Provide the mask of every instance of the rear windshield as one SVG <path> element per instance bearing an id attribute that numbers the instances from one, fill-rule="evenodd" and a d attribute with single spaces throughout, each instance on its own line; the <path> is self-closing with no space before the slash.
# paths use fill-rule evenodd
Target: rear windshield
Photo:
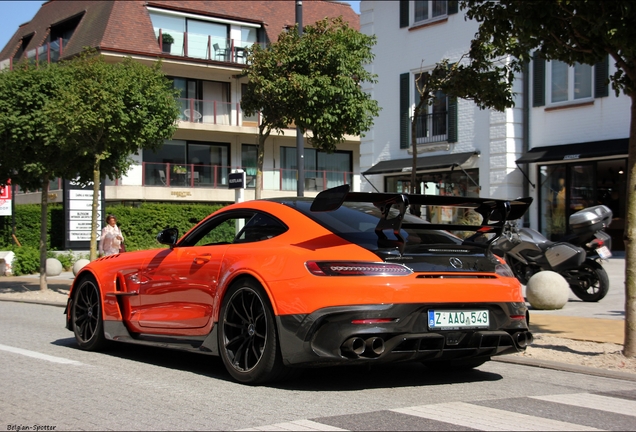
<path id="1" fill-rule="evenodd" d="M 344 203 L 338 210 L 326 212 L 313 212 L 309 210 L 311 202 L 303 201 L 297 201 L 294 206 L 300 211 L 315 221 L 346 240 L 371 250 L 378 249 L 378 235 L 375 230 L 382 216 L 380 210 L 369 203 Z M 400 229 L 400 235 L 404 238 L 407 248 L 418 245 L 453 244 L 462 244 L 461 239 L 445 231 L 427 229 L 427 222 L 420 218 L 407 213 L 404 217 L 403 224 L 415 224 L 419 226 Z M 383 231 L 387 240 L 398 240 L 390 228 Z M 391 209 L 390 218 L 399 215 L 397 209 Z"/>

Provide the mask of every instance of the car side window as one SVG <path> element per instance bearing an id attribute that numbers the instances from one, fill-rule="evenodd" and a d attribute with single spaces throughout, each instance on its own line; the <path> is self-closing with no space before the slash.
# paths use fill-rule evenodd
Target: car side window
<path id="1" fill-rule="evenodd" d="M 220 215 L 207 221 L 192 232 L 180 242 L 179 247 L 220 245 L 225 244 L 254 242 L 268 239 L 280 234 L 288 230 L 286 226 L 275 218 L 266 214 L 249 210 L 243 210 Z"/>
<path id="2" fill-rule="evenodd" d="M 234 239 L 234 243 L 244 243 L 261 241 L 269 239 L 279 235 L 288 230 L 287 228 L 283 223 L 268 215 L 263 213 L 256 213 L 241 229 Z"/>

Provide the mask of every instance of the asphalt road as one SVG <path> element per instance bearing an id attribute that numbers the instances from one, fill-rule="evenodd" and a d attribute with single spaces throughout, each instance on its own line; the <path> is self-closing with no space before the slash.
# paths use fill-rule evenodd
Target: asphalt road
<path id="1" fill-rule="evenodd" d="M 490 361 L 472 372 L 449 374 L 432 373 L 419 364 L 404 364 L 373 368 L 334 368 L 310 370 L 296 380 L 271 386 L 249 387 L 232 382 L 218 358 L 154 348 L 120 344 L 103 353 L 84 352 L 78 349 L 70 332 L 64 328 L 64 317 L 60 307 L 22 303 L 0 302 L 0 427 L 4 430 L 36 430 L 35 426 L 58 430 L 444 430 L 636 430 L 636 382 L 619 380 Z"/>

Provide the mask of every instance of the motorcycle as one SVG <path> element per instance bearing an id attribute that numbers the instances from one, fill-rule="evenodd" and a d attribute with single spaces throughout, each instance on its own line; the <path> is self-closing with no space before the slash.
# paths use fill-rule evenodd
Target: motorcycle
<path id="1" fill-rule="evenodd" d="M 571 215 L 569 221 L 572 232 L 561 241 L 555 242 L 551 241 L 535 230 L 528 228 L 518 228 L 514 220 L 506 222 L 503 233 L 493 244 L 492 251 L 505 259 L 519 281 L 526 286 L 531 277 L 538 272 L 548 270 L 556 272 L 565 278 L 574 294 L 580 299 L 586 302 L 597 302 L 605 297 L 609 289 L 609 278 L 600 261 L 611 257 L 611 236 L 604 232 L 612 220 L 612 211 L 603 204 L 581 210 Z"/>

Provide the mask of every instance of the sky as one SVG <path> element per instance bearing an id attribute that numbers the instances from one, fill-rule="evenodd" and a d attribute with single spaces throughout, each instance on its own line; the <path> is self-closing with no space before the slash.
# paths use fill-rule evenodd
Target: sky
<path id="1" fill-rule="evenodd" d="M 32 19 L 44 1 L 42 0 L 16 1 L 12 0 L 0 0 L 0 50 L 4 47 L 17 30 L 20 25 L 29 21 Z M 351 4 L 355 12 L 359 14 L 359 1 L 345 1 Z"/>

